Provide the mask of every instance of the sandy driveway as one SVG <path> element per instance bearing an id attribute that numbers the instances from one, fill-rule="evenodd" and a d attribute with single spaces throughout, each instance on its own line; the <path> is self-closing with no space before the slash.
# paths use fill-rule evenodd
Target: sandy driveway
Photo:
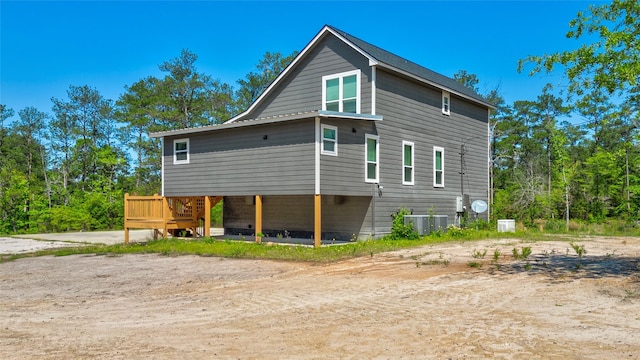
<path id="1" fill-rule="evenodd" d="M 124 231 L 97 231 L 95 232 L 80 232 L 40 234 L 15 235 L 11 237 L 0 237 L 0 254 L 16 254 L 27 253 L 41 250 L 73 246 L 77 246 L 80 244 L 88 244 L 93 243 L 110 245 L 120 243 L 124 243 Z M 130 233 L 131 242 L 146 241 L 154 237 L 152 230 L 131 230 Z"/>
<path id="2" fill-rule="evenodd" d="M 327 265 L 196 257 L 166 257 L 154 255 L 44 257 L 22 259 L 0 265 L 0 359 L 125 359 L 142 358 L 165 359 L 487 359 L 640 359 L 640 238 L 589 238 L 580 240 L 588 254 L 580 261 L 566 242 L 552 241 L 527 244 L 516 240 L 506 240 L 444 244 L 375 255 Z M 528 261 L 511 259 L 512 249 L 531 246 L 533 253 Z M 502 252 L 497 266 L 490 263 L 495 248 Z M 488 250 L 485 258 L 472 258 L 473 254 Z M 482 267 L 470 267 L 469 262 L 478 262 Z"/>
<path id="3" fill-rule="evenodd" d="M 0 254 L 16 254 L 25 253 L 54 248 L 77 246 L 80 244 L 102 244 L 111 245 L 124 243 L 124 234 L 123 230 L 110 231 L 76 232 L 60 233 L 38 234 L 15 235 L 11 237 L 0 237 Z M 153 230 L 130 230 L 130 242 L 144 242 L 153 238 Z M 212 236 L 221 236 L 224 229 L 212 228 L 211 231 Z"/>

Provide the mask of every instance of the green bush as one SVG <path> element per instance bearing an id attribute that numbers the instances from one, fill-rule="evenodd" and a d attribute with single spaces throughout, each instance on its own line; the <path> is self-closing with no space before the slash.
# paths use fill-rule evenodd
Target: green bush
<path id="1" fill-rule="evenodd" d="M 53 232 L 62 232 L 78 230 L 88 230 L 92 220 L 90 215 L 88 213 L 76 208 L 65 206 L 59 206 L 51 209 L 51 226 Z"/>
<path id="2" fill-rule="evenodd" d="M 412 240 L 417 239 L 421 236 L 415 231 L 412 223 L 406 224 L 404 222 L 404 215 L 410 215 L 411 213 L 408 209 L 404 208 L 400 208 L 395 213 L 391 215 L 393 220 L 392 223 L 391 233 L 388 237 L 395 240 L 402 239 L 407 239 Z"/>
<path id="3" fill-rule="evenodd" d="M 566 230 L 566 223 L 564 220 L 560 219 L 549 219 L 551 220 L 547 220 L 544 226 L 544 230 L 546 231 L 553 232 L 565 232 Z"/>
<path id="4" fill-rule="evenodd" d="M 210 213 L 212 226 L 214 226 L 221 227 L 223 223 L 223 201 L 221 201 L 213 207 L 211 209 Z"/>
<path id="5" fill-rule="evenodd" d="M 479 230 L 495 230 L 497 226 L 495 222 L 493 223 L 487 221 L 483 219 L 476 219 L 478 220 L 474 220 L 475 225 L 472 225 Z"/>
<path id="6" fill-rule="evenodd" d="M 456 225 L 449 225 L 447 228 L 447 234 L 449 237 L 456 238 L 463 237 L 467 234 L 474 230 L 470 229 L 467 229 L 455 226 Z"/>

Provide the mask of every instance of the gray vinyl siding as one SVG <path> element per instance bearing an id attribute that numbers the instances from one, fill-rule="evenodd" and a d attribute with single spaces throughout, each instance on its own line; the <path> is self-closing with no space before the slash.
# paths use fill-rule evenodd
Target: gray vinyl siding
<path id="1" fill-rule="evenodd" d="M 216 131 L 189 136 L 190 142 L 190 164 L 173 165 L 173 137 L 165 137 L 164 158 L 164 188 L 166 196 L 207 195 L 301 194 L 313 194 L 315 181 L 314 176 L 315 140 L 314 123 L 313 119 Z M 175 138 L 186 138 L 179 136 Z"/>
<path id="2" fill-rule="evenodd" d="M 244 119 L 260 118 L 270 116 L 295 113 L 322 109 L 322 76 L 360 69 L 361 73 L 361 113 L 371 113 L 371 69 L 366 58 L 341 41 L 333 36 L 327 36 L 300 61 L 272 91 L 252 112 L 246 115 Z"/>
<path id="3" fill-rule="evenodd" d="M 462 143 L 466 142 L 464 193 L 469 194 L 472 201 L 479 199 L 487 201 L 488 187 L 487 109 L 455 96 L 451 95 L 451 116 L 443 115 L 441 111 L 441 90 L 380 70 L 377 74 L 377 113 L 384 117 L 384 121 L 376 123 L 380 139 L 380 182 L 383 187 L 383 196 L 379 198 L 376 204 L 376 232 L 387 231 L 390 225 L 390 214 L 402 207 L 412 209 L 415 214 L 426 214 L 431 213 L 448 216 L 450 224 L 454 223 L 456 199 L 461 193 L 460 180 L 460 152 Z M 415 185 L 402 185 L 402 140 L 414 142 L 415 159 L 414 163 Z M 444 148 L 444 188 L 433 187 L 433 146 Z M 480 217 L 487 219 L 486 213 Z"/>
<path id="4" fill-rule="evenodd" d="M 364 152 L 365 134 L 375 133 L 375 122 L 371 121 L 357 121 L 342 119 L 322 119 L 321 123 L 338 127 L 338 156 L 322 155 L 320 164 L 321 176 L 320 186 L 322 194 L 371 196 L 371 184 L 365 183 L 365 156 Z"/>

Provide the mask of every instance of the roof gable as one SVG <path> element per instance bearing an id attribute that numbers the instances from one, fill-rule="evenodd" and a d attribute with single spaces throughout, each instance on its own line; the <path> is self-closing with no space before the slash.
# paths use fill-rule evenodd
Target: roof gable
<path id="1" fill-rule="evenodd" d="M 495 107 L 493 106 L 472 90 L 453 79 L 440 74 L 426 68 L 380 48 L 338 29 L 329 25 L 325 25 L 320 31 L 297 56 L 279 75 L 251 105 L 247 110 L 231 119 L 225 123 L 231 123 L 243 118 L 256 108 L 293 68 L 295 68 L 322 39 L 331 34 L 344 42 L 369 60 L 370 65 L 381 66 L 396 72 L 401 73 L 441 89 L 481 104 L 491 108 Z"/>

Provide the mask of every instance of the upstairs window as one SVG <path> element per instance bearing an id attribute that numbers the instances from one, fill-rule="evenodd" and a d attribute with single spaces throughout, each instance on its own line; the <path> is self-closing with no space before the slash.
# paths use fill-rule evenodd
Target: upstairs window
<path id="1" fill-rule="evenodd" d="M 322 110 L 350 113 L 360 113 L 360 70 L 356 70 L 338 74 L 323 76 L 323 101 Z"/>
<path id="2" fill-rule="evenodd" d="M 450 93 L 445 91 L 443 91 L 442 94 L 442 113 L 445 115 L 450 115 Z"/>
<path id="3" fill-rule="evenodd" d="M 405 141 L 404 140 L 402 144 L 403 150 L 403 182 L 402 180 L 403 185 L 414 185 L 414 143 Z"/>
<path id="4" fill-rule="evenodd" d="M 433 187 L 444 187 L 444 149 L 440 147 L 434 147 L 434 157 L 433 180 L 434 178 Z"/>
<path id="5" fill-rule="evenodd" d="M 379 147 L 378 143 L 379 137 L 375 135 L 365 134 L 365 182 L 377 183 L 379 178 Z"/>
<path id="6" fill-rule="evenodd" d="M 189 164 L 189 139 L 176 139 L 173 143 L 173 150 L 174 148 L 173 157 L 173 164 Z"/>
<path id="7" fill-rule="evenodd" d="M 337 131 L 337 127 L 328 125 L 321 125 L 322 138 L 322 142 L 321 153 L 327 155 L 332 155 L 337 156 L 338 146 Z"/>

